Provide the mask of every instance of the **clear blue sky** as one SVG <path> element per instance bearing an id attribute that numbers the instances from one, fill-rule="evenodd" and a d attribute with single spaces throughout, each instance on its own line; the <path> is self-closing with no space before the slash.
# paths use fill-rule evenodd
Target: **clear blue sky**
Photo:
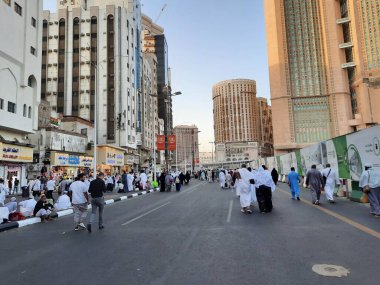
<path id="1" fill-rule="evenodd" d="M 256 80 L 257 84 L 258 96 L 269 98 L 270 93 L 263 6 L 263 0 L 142 0 L 142 12 L 155 20 L 164 4 L 168 5 L 157 23 L 164 27 L 169 47 L 169 64 L 172 69 L 172 79 L 173 91 L 182 91 L 183 95 L 174 97 L 174 124 L 196 124 L 200 130 L 200 151 L 212 151 L 209 142 L 214 140 L 213 133 L 212 92 L 212 85 L 222 80 L 237 78 L 247 78 Z M 56 0 L 44 0 L 44 8 L 56 11 Z"/>

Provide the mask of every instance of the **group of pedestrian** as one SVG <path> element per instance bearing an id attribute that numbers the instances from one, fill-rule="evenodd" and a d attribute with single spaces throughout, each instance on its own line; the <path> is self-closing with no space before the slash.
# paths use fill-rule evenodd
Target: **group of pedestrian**
<path id="1" fill-rule="evenodd" d="M 188 170 L 185 175 L 183 171 L 170 172 L 166 170 L 164 170 L 159 174 L 158 181 L 158 185 L 160 189 L 160 192 L 171 192 L 173 185 L 178 193 L 181 190 L 184 184 L 185 185 L 189 184 L 191 178 L 190 173 Z"/>

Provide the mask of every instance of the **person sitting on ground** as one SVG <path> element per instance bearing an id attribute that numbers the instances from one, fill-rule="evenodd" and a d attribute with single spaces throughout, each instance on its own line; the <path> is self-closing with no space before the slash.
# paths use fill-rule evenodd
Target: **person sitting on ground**
<path id="1" fill-rule="evenodd" d="M 35 207 L 36 203 L 36 202 L 33 196 L 28 199 L 20 202 L 19 201 L 20 211 L 24 216 L 28 217 L 33 215 L 33 211 Z"/>
<path id="2" fill-rule="evenodd" d="M 17 211 L 17 201 L 16 197 L 12 197 L 10 201 L 11 202 L 6 203 L 5 206 L 8 207 L 9 211 L 9 213 L 13 213 Z"/>
<path id="3" fill-rule="evenodd" d="M 62 195 L 59 196 L 57 201 L 54 206 L 55 209 L 59 211 L 61 210 L 65 210 L 70 208 L 71 206 L 70 197 L 66 194 L 68 194 L 68 191 L 64 191 Z M 62 192 L 58 193 L 61 194 L 61 193 Z"/>
<path id="4" fill-rule="evenodd" d="M 40 199 L 36 204 L 33 213 L 35 217 L 39 217 L 41 218 L 41 222 L 44 222 L 52 219 L 50 217 L 51 213 L 51 209 L 54 207 L 51 204 L 47 203 L 46 195 L 42 194 Z"/>

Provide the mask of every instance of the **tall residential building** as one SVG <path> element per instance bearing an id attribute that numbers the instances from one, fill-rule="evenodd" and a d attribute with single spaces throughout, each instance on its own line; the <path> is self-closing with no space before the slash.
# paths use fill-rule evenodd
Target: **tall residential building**
<path id="1" fill-rule="evenodd" d="M 199 157 L 199 150 L 198 127 L 194 125 L 188 126 L 190 125 L 179 125 L 174 127 L 174 134 L 176 135 L 177 149 L 173 158 L 172 165 L 177 165 L 177 168 L 181 170 L 189 170 L 190 168 L 193 170 L 198 167 L 200 162 Z"/>
<path id="2" fill-rule="evenodd" d="M 220 82 L 213 86 L 212 93 L 214 109 L 214 123 L 215 145 L 216 161 L 232 161 L 251 160 L 256 159 L 260 156 L 267 156 L 272 154 L 271 125 L 270 111 L 265 99 L 256 99 L 256 83 L 254 80 L 242 79 L 233 79 Z"/>
<path id="3" fill-rule="evenodd" d="M 163 28 L 154 23 L 149 17 L 142 15 L 142 27 L 143 31 L 142 42 L 142 48 L 143 52 L 148 54 L 150 53 L 155 55 L 157 60 L 157 84 L 158 106 L 158 117 L 164 120 L 164 133 L 168 134 L 172 133 L 173 125 L 172 104 L 171 91 L 170 74 L 168 62 L 168 47 Z M 167 158 L 168 156 L 168 151 L 164 151 Z"/>
<path id="4" fill-rule="evenodd" d="M 93 122 L 96 113 L 98 144 L 109 144 L 126 148 L 137 149 L 137 135 L 142 129 L 142 84 L 141 21 L 140 0 L 78 0 L 72 1 L 58 0 L 58 10 L 56 14 L 52 14 L 48 11 L 44 11 L 43 30 L 41 97 L 51 103 L 52 110 L 67 116 L 76 116 Z M 97 99 L 97 109 L 95 113 L 95 95 Z"/>
<path id="5" fill-rule="evenodd" d="M 274 148 L 277 153 L 286 152 L 306 146 L 315 142 L 344 134 L 380 122 L 380 114 L 374 110 L 380 109 L 379 90 L 380 63 L 379 58 L 379 21 L 380 15 L 379 0 L 274 0 L 265 0 L 265 9 L 270 77 L 274 135 Z"/>
<path id="6" fill-rule="evenodd" d="M 2 24 L 0 28 L 0 130 L 0 177 L 12 181 L 17 177 L 21 185 L 25 185 L 26 181 L 27 164 L 33 162 L 33 147 L 28 144 L 28 135 L 34 133 L 38 126 L 38 106 L 40 102 L 41 78 L 41 56 L 42 42 L 41 38 L 42 32 L 42 0 L 26 1 L 2 0 L 0 4 L 0 17 Z"/>

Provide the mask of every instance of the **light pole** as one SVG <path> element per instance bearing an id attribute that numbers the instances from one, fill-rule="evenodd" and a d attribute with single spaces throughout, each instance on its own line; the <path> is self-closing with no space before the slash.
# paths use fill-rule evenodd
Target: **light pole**
<path id="1" fill-rule="evenodd" d="M 170 87 L 166 85 L 166 98 L 164 99 L 165 107 L 165 118 L 166 116 L 164 127 L 165 125 L 165 162 L 167 170 L 169 170 L 169 155 L 168 144 L 169 126 L 169 107 L 168 109 L 169 102 L 169 98 L 176 96 L 182 95 L 182 92 L 178 91 L 173 93 L 170 93 L 169 88 Z"/>

